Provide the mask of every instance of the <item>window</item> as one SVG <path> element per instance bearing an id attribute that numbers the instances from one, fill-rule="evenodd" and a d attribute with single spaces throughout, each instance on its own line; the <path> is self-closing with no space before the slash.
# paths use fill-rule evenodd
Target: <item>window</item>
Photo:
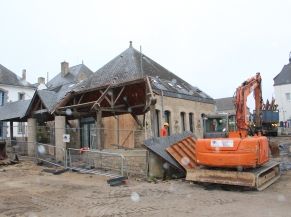
<path id="1" fill-rule="evenodd" d="M 186 129 L 185 122 L 185 112 L 181 112 L 180 115 L 181 123 L 181 127 L 183 133 Z"/>
<path id="2" fill-rule="evenodd" d="M 4 92 L 0 90 L 0 106 L 3 106 L 4 104 Z"/>
<path id="3" fill-rule="evenodd" d="M 168 136 L 172 135 L 171 134 L 171 129 L 170 131 L 171 125 L 171 120 L 170 122 L 171 116 L 171 112 L 167 110 L 164 112 L 164 116 L 165 122 L 167 122 L 169 124 L 168 131 Z"/>
<path id="4" fill-rule="evenodd" d="M 19 122 L 18 125 L 18 134 L 24 134 L 25 132 L 25 126 L 24 122 Z"/>
<path id="5" fill-rule="evenodd" d="M 156 129 L 155 127 L 156 131 L 156 135 L 159 136 L 160 136 L 160 111 L 156 109 L 155 111 L 156 113 L 156 121 L 155 125 L 156 123 Z"/>
<path id="6" fill-rule="evenodd" d="M 290 93 L 285 93 L 286 99 L 286 100 L 290 101 L 291 99 Z"/>
<path id="7" fill-rule="evenodd" d="M 25 93 L 18 93 L 18 100 L 24 100 L 25 98 Z"/>
<path id="8" fill-rule="evenodd" d="M 94 122 L 84 122 L 86 123 L 81 123 L 81 147 L 89 147 L 91 149 L 96 149 L 96 126 Z"/>
<path id="9" fill-rule="evenodd" d="M 191 132 L 193 133 L 194 131 L 194 114 L 193 113 L 189 113 L 189 127 Z"/>

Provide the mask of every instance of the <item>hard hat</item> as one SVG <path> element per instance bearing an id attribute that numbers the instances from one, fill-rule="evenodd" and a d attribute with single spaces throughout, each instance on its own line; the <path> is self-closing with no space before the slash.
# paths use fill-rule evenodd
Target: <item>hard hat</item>
<path id="1" fill-rule="evenodd" d="M 169 125 L 166 121 L 163 125 L 165 126 L 169 126 Z"/>

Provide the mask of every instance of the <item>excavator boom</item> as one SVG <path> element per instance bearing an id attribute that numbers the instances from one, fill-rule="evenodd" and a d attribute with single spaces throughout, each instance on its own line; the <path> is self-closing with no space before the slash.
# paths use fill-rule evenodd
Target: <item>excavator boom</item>
<path id="1" fill-rule="evenodd" d="M 249 127 L 250 125 L 248 117 L 247 98 L 251 93 L 252 92 L 253 92 L 255 101 L 255 105 L 256 119 L 255 121 L 256 125 L 260 125 L 261 120 L 260 119 L 260 113 L 263 103 L 262 96 L 261 77 L 259 72 L 255 76 L 243 82 L 236 90 L 235 94 L 235 98 L 236 118 L 237 132 L 233 133 L 230 133 L 230 137 L 237 137 L 235 136 L 246 137 L 249 133 Z"/>

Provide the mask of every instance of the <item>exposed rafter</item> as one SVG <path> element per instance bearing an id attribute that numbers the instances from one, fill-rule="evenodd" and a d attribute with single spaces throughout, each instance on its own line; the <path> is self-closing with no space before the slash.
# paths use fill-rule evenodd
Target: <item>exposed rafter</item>
<path id="1" fill-rule="evenodd" d="M 95 109 L 96 110 L 95 106 L 96 108 L 96 106 L 100 107 L 100 104 L 102 101 L 106 96 L 106 95 L 110 89 L 111 87 L 111 86 L 110 84 L 102 94 L 93 105 L 91 108 L 92 111 L 95 107 Z"/>

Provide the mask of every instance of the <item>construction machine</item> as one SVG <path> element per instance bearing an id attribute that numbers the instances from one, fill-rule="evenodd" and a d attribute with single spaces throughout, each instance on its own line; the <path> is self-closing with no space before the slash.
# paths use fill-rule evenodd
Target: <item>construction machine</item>
<path id="1" fill-rule="evenodd" d="M 275 99 L 273 97 L 270 103 L 268 99 L 267 98 L 266 103 L 263 103 L 259 118 L 261 118 L 261 125 L 257 125 L 254 123 L 253 122 L 252 127 L 254 130 L 258 130 L 261 131 L 263 135 L 268 136 L 277 136 L 278 134 L 279 119 L 279 115 L 278 104 L 275 103 Z M 256 119 L 256 115 L 254 111 L 253 117 L 254 121 Z"/>
<path id="2" fill-rule="evenodd" d="M 236 112 L 231 117 L 223 115 L 219 118 L 217 115 L 213 117 L 209 116 L 207 118 L 206 127 L 213 128 L 214 133 L 210 134 L 206 134 L 206 138 L 196 140 L 195 151 L 197 168 L 187 169 L 186 179 L 192 181 L 214 183 L 236 185 L 245 186 L 262 190 L 276 181 L 280 176 L 280 170 L 279 163 L 269 160 L 269 148 L 268 139 L 259 132 L 250 132 L 250 124 L 247 106 L 247 98 L 253 91 L 255 100 L 255 108 L 256 118 L 254 121 L 257 126 L 261 126 L 261 120 L 262 96 L 261 77 L 259 73 L 245 81 L 237 88 L 234 96 Z M 215 120 L 212 126 L 209 122 Z"/>

